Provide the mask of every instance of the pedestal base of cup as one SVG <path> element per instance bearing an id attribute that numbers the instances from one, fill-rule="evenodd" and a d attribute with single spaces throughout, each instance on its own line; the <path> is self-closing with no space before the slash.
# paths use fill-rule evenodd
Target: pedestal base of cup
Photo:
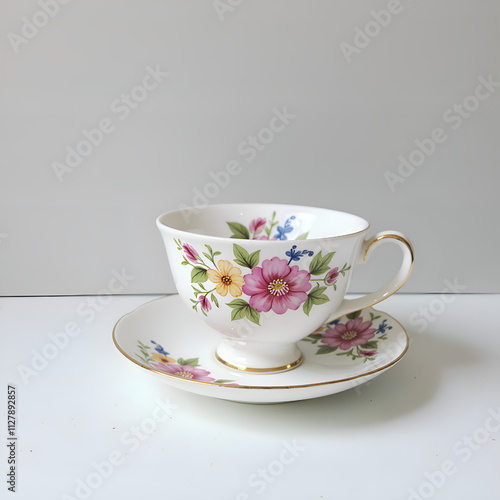
<path id="1" fill-rule="evenodd" d="M 257 342 L 243 342 L 227 340 L 223 340 L 216 350 L 215 355 L 216 359 L 225 366 L 236 370 L 259 374 L 269 374 L 282 372 L 294 369 L 301 364 L 303 357 L 302 353 L 295 343 L 289 344 L 280 344 Z"/>

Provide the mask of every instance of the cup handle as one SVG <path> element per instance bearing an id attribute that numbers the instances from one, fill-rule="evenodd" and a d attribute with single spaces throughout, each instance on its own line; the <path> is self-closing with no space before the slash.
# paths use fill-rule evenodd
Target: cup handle
<path id="1" fill-rule="evenodd" d="M 378 290 L 365 296 L 355 299 L 344 299 L 328 321 L 332 321 L 334 319 L 364 308 L 370 307 L 387 298 L 401 288 L 410 275 L 413 267 L 414 258 L 413 249 L 407 238 L 401 233 L 393 231 L 384 231 L 378 233 L 370 239 L 365 240 L 360 251 L 358 264 L 364 264 L 372 251 L 379 245 L 387 242 L 391 242 L 397 244 L 403 252 L 403 261 L 399 270 L 392 280 Z"/>

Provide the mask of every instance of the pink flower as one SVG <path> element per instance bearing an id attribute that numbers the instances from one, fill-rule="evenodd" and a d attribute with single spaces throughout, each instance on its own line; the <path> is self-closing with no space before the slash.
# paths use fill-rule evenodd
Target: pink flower
<path id="1" fill-rule="evenodd" d="M 182 365 L 171 363 L 167 364 L 159 363 L 153 363 L 152 361 L 151 365 L 158 370 L 171 375 L 181 378 L 189 380 L 194 380 L 208 382 L 214 382 L 216 379 L 206 376 L 210 374 L 210 372 L 206 370 L 197 368 L 190 365 Z"/>
<path id="2" fill-rule="evenodd" d="M 334 326 L 336 327 L 327 329 L 323 335 L 322 342 L 326 344 L 331 348 L 338 347 L 342 350 L 347 350 L 354 346 L 359 346 L 364 344 L 374 337 L 374 332 L 377 330 L 369 327 L 373 326 L 371 321 L 363 322 L 363 317 L 359 317 L 353 320 L 348 320 L 346 324 L 339 323 Z"/>
<path id="3" fill-rule="evenodd" d="M 266 223 L 266 219 L 264 218 L 258 218 L 251 221 L 249 227 L 250 232 L 254 234 L 254 235 L 260 233 L 263 229 Z"/>
<path id="4" fill-rule="evenodd" d="M 248 304 L 259 312 L 267 312 L 271 309 L 278 314 L 284 314 L 288 309 L 297 310 L 307 299 L 307 292 L 311 289 L 310 278 L 310 272 L 303 270 L 299 270 L 298 266 L 289 266 L 286 260 L 274 257 L 270 260 L 264 260 L 261 267 L 254 267 L 250 274 L 244 275 L 245 285 L 241 288 L 245 294 L 251 296 Z"/>
<path id="5" fill-rule="evenodd" d="M 337 279 L 339 275 L 338 269 L 340 268 L 336 267 L 335 267 L 328 272 L 325 278 L 326 279 L 326 283 L 329 285 L 333 284 Z"/>
<path id="6" fill-rule="evenodd" d="M 359 353 L 361 355 L 368 358 L 376 356 L 378 353 L 378 351 L 376 350 L 360 350 Z"/>
<path id="7" fill-rule="evenodd" d="M 187 257 L 190 261 L 195 262 L 198 260 L 198 255 L 199 255 L 195 249 L 190 245 L 186 243 L 185 242 L 182 246 Z"/>
<path id="8" fill-rule="evenodd" d="M 209 312 L 210 311 L 212 307 L 211 303 L 205 295 L 199 295 L 199 297 L 198 297 L 201 307 L 205 312 Z"/>

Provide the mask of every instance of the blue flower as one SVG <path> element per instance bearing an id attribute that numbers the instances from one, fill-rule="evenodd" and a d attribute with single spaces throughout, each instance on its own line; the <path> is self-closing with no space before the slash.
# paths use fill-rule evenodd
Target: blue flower
<path id="1" fill-rule="evenodd" d="M 295 219 L 296 218 L 293 214 L 291 217 L 287 219 L 284 225 L 285 226 L 278 226 L 277 228 L 278 234 L 277 232 L 274 236 L 275 239 L 283 240 L 287 240 L 287 238 L 286 234 L 291 232 L 292 230 L 293 232 L 293 228 L 291 225 L 291 221 Z"/>
<path id="2" fill-rule="evenodd" d="M 289 257 L 290 258 L 288 262 L 289 265 L 292 261 L 299 261 L 301 257 L 308 256 L 310 257 L 314 255 L 313 251 L 306 250 L 302 250 L 296 251 L 297 245 L 293 245 L 291 249 L 290 250 L 285 252 L 285 255 Z"/>
<path id="3" fill-rule="evenodd" d="M 375 332 L 376 334 L 381 333 L 383 334 L 386 333 L 386 330 L 389 330 L 393 328 L 393 327 L 387 324 L 387 319 L 384 319 L 382 323 L 380 324 L 379 325 L 377 331 Z"/>
<path id="4" fill-rule="evenodd" d="M 158 353 L 166 356 L 170 354 L 169 353 L 165 351 L 161 345 L 152 340 L 151 339 L 151 343 L 155 345 L 155 351 L 159 352 Z"/>

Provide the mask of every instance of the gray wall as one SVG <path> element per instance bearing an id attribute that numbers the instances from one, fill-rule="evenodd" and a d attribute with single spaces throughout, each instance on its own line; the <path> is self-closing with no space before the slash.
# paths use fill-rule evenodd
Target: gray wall
<path id="1" fill-rule="evenodd" d="M 263 0 L 177 1 L 162 0 L 71 1 L 64 5 L 50 3 L 47 15 L 36 1 L 2 2 L 0 9 L 0 295 L 91 294 L 113 288 L 124 293 L 165 293 L 174 291 L 163 246 L 153 220 L 162 212 L 202 201 L 196 194 L 205 190 L 212 203 L 243 201 L 294 203 L 328 207 L 355 213 L 370 220 L 372 232 L 391 228 L 405 232 L 413 242 L 417 259 L 413 275 L 402 292 L 434 292 L 458 284 L 463 292 L 500 292 L 498 213 L 500 105 L 500 2 L 492 0 L 388 1 Z M 353 280 L 351 291 L 363 292 L 376 287 L 397 265 L 398 253 L 381 250 Z M 249 152 L 247 140 L 266 127 L 278 109 L 294 116 L 256 155 Z M 235 160 L 242 169 L 225 188 L 210 192 L 211 175 Z M 96 145 L 83 143 L 84 131 L 101 128 L 91 136 Z M 66 158 L 69 149 L 79 148 L 84 158 Z M 398 167 L 401 155 L 415 164 Z M 427 153 L 414 152 L 422 140 Z"/>

